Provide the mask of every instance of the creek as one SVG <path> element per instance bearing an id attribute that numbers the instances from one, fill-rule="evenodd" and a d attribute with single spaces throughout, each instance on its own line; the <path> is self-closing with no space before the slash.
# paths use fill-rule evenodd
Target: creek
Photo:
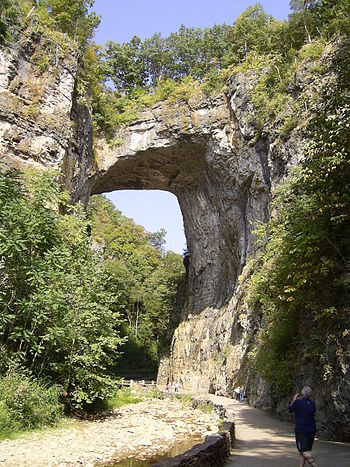
<path id="1" fill-rule="evenodd" d="M 153 456 L 149 458 L 141 460 L 140 459 L 130 458 L 120 461 L 113 463 L 108 464 L 108 467 L 150 467 L 156 462 L 166 458 L 174 457 L 178 455 L 182 454 L 196 445 L 203 442 L 203 438 L 193 438 L 182 441 L 176 444 L 166 453 L 159 456 Z"/>

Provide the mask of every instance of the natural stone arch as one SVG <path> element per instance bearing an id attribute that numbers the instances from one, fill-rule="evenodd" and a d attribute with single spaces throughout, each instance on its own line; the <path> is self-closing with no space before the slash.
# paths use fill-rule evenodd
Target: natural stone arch
<path id="1" fill-rule="evenodd" d="M 251 246 L 250 219 L 265 219 L 268 194 L 261 158 L 255 149 L 243 147 L 241 132 L 232 120 L 227 100 L 223 94 L 215 100 L 202 101 L 193 108 L 187 105 L 171 105 L 162 103 L 141 114 L 138 120 L 126 128 L 118 130 L 115 140 L 120 143 L 114 150 L 100 144 L 97 153 L 97 169 L 89 181 L 91 194 L 95 194 L 124 189 L 156 189 L 168 191 L 176 195 L 183 215 L 189 258 L 187 293 L 185 308 L 188 313 L 199 312 L 207 307 L 220 307 L 231 297 L 238 276 L 245 262 L 247 253 Z"/>

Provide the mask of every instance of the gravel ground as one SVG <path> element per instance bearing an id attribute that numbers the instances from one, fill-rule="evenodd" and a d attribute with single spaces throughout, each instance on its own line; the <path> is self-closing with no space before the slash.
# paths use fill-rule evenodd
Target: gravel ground
<path id="1" fill-rule="evenodd" d="M 15 440 L 5 440 L 0 443 L 0 465 L 9 466 L 85 466 L 102 465 L 112 460 L 117 462 L 123 459 L 130 457 L 141 459 L 168 452 L 171 447 L 185 439 L 193 437 L 200 438 L 217 431 L 219 420 L 215 414 L 209 414 L 182 405 L 179 401 L 168 399 L 162 400 L 150 399 L 146 401 L 126 406 L 114 411 L 108 418 L 91 421 L 75 421 L 69 422 L 68 427 L 32 433 Z"/>

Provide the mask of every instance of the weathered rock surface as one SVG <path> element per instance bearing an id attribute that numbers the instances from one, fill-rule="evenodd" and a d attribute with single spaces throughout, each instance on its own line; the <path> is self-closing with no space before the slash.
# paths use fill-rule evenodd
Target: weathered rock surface
<path id="1" fill-rule="evenodd" d="M 86 202 L 91 194 L 123 189 L 159 189 L 171 192 L 177 196 L 183 214 L 188 253 L 186 294 L 181 323 L 174 335 L 170 358 L 162 361 L 158 382 L 165 385 L 167 379 L 178 379 L 185 390 L 231 395 L 235 384 L 249 383 L 252 402 L 265 407 L 276 407 L 279 403 L 272 396 L 267 385 L 261 380 L 248 380 L 247 359 L 256 331 L 261 324 L 261 318 L 255 310 L 249 310 L 244 300 L 244 291 L 238 280 L 248 259 L 254 252 L 254 221 L 268 221 L 273 188 L 303 156 L 303 138 L 302 127 L 280 136 L 278 118 L 259 133 L 250 98 L 255 77 L 233 76 L 224 93 L 215 97 L 204 96 L 197 102 L 160 103 L 141 113 L 137 121 L 116 131 L 117 147 L 111 148 L 103 142 L 96 143 L 96 155 L 92 158 L 92 137 L 90 111 L 78 101 L 75 88 L 77 60 L 73 53 L 67 53 L 64 60 L 53 61 L 45 74 L 37 75 L 34 59 L 43 39 L 33 33 L 0 51 L 0 149 L 2 162 L 10 166 L 56 167 L 61 170 L 74 199 Z M 342 368 L 331 383 L 323 383 L 317 375 L 305 368 L 298 378 L 317 386 L 315 394 L 320 408 L 322 433 L 350 438 L 350 355 L 345 353 Z M 306 66 L 295 79 L 295 86 L 289 90 L 292 99 L 297 99 L 301 93 L 310 96 L 319 85 Z"/>
<path id="2" fill-rule="evenodd" d="M 82 465 L 86 466 L 101 465 L 111 461 L 116 462 L 129 457 L 143 459 L 161 455 L 166 453 L 176 444 L 192 438 L 198 441 L 218 431 L 219 418 L 215 413 L 210 414 L 184 406 L 178 401 L 167 399 L 163 400 L 151 399 L 148 401 L 126 406 L 114 411 L 113 415 L 104 419 L 93 421 L 78 421 L 68 427 L 49 431 L 45 433 L 37 433 L 15 440 L 7 440 L 0 442 L 0 465 L 9 466 L 71 466 Z"/>
<path id="3" fill-rule="evenodd" d="M 266 176 L 267 162 L 255 147 L 247 145 L 243 140 L 237 124 L 231 117 L 229 104 L 225 95 L 221 95 L 214 99 L 203 99 L 191 107 L 183 103 L 175 104 L 161 103 L 141 115 L 138 121 L 117 132 L 116 138 L 124 143 L 114 149 L 102 148 L 98 153 L 96 174 L 91 178 L 92 194 L 118 189 L 161 189 L 171 192 L 177 196 L 183 215 L 188 251 L 190 256 L 188 276 L 188 293 L 186 307 L 188 313 L 200 312 L 207 306 L 221 307 L 231 296 L 238 276 L 252 247 L 251 220 L 266 220 L 268 213 L 269 188 Z"/>
<path id="4" fill-rule="evenodd" d="M 36 32 L 34 28 L 23 33 L 19 32 L 16 41 L 0 49 L 0 162 L 2 166 L 19 168 L 32 167 L 40 169 L 49 167 L 61 170 L 64 175 L 65 183 L 75 197 L 84 198 L 88 196 L 85 181 L 93 164 L 92 159 L 92 123 L 89 111 L 84 105 L 79 104 L 75 88 L 77 79 L 78 59 L 77 52 L 66 43 L 66 50 L 52 51 L 52 45 L 49 39 Z M 48 61 L 42 72 L 40 65 L 41 60 Z"/>

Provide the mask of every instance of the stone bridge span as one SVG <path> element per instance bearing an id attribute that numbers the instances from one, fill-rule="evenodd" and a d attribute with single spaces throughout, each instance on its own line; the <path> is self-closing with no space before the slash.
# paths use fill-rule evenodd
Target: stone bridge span
<path id="1" fill-rule="evenodd" d="M 113 150 L 101 143 L 97 147 L 97 167 L 89 180 L 92 194 L 124 189 L 155 189 L 168 191 L 176 195 L 183 215 L 189 257 L 188 284 L 185 309 L 189 313 L 198 312 L 207 307 L 221 307 L 231 296 L 238 276 L 245 262 L 247 252 L 251 248 L 250 219 L 265 219 L 268 193 L 261 157 L 254 147 L 248 145 L 234 116 L 228 97 L 223 94 L 211 100 L 203 99 L 194 105 L 161 103 L 140 114 L 138 120 L 126 127 L 118 130 L 115 136 L 116 145 Z"/>

